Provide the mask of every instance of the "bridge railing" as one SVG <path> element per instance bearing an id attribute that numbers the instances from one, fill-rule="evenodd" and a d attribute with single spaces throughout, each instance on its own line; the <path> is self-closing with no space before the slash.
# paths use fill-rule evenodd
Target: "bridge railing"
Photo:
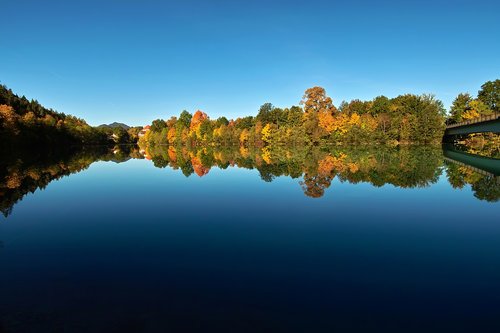
<path id="1" fill-rule="evenodd" d="M 459 127 L 472 124 L 489 121 L 495 120 L 499 118 L 500 117 L 500 113 L 494 113 L 490 115 L 484 116 L 483 116 L 472 119 L 465 121 L 463 121 L 459 123 L 447 125 L 446 129 L 452 128 Z"/>

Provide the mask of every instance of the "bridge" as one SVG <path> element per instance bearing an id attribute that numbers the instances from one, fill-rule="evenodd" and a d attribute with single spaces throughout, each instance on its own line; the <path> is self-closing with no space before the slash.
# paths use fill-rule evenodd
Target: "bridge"
<path id="1" fill-rule="evenodd" d="M 487 116 L 483 116 L 469 120 L 454 124 L 447 125 L 445 132 L 445 137 L 448 137 L 458 135 L 463 135 L 477 133 L 486 133 L 484 132 L 500 133 L 500 113 L 496 113 Z"/>

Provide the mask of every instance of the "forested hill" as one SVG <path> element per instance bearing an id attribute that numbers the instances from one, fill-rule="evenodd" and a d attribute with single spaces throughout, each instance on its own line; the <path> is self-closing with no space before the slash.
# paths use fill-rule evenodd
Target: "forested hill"
<path id="1" fill-rule="evenodd" d="M 115 122 L 114 122 L 110 124 L 104 124 L 97 126 L 100 128 L 109 128 L 113 129 L 118 128 L 122 128 L 125 130 L 129 130 L 131 127 L 123 123 Z"/>
<path id="2" fill-rule="evenodd" d="M 46 108 L 34 99 L 28 100 L 25 96 L 19 97 L 4 85 L 0 85 L 0 148 L 16 149 L 25 146 L 56 146 L 61 147 L 71 145 L 82 145 L 137 142 L 137 137 L 122 129 L 117 130 L 113 128 L 99 128 L 88 125 L 85 120 Z"/>

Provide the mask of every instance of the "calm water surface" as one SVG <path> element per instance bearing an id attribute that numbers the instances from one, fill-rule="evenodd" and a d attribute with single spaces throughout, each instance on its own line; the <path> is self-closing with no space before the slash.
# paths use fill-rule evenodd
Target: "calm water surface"
<path id="1" fill-rule="evenodd" d="M 40 161 L 11 160 L 2 164 L 1 206 L 5 216 L 0 218 L 0 332 L 188 332 L 192 331 L 271 332 L 393 331 L 402 332 L 500 332 L 500 183 L 494 169 L 485 171 L 443 156 L 442 150 L 429 148 L 291 152 L 241 151 L 232 152 L 188 151 L 171 147 L 148 151 L 88 152 Z"/>

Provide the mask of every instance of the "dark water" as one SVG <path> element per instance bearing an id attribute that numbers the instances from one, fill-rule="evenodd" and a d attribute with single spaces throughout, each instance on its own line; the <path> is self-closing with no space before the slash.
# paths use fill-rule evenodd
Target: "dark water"
<path id="1" fill-rule="evenodd" d="M 278 149 L 274 150 L 236 149 L 221 151 L 159 147 L 140 153 L 133 147 L 111 150 L 105 148 L 57 156 L 7 157 L 0 162 L 0 206 L 5 216 L 0 221 L 0 332 L 189 332 L 193 331 L 268 332 L 349 332 L 353 331 L 410 332 L 499 332 L 500 326 L 500 182 L 498 178 L 498 160 L 475 159 L 427 147 L 404 149 Z"/>

